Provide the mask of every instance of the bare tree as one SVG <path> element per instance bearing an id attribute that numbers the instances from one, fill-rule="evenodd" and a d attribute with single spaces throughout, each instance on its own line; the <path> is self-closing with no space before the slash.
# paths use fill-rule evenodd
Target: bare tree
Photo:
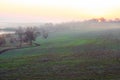
<path id="1" fill-rule="evenodd" d="M 42 35 L 46 40 L 48 37 L 48 32 L 45 30 L 43 30 L 43 35 Z"/>
<path id="2" fill-rule="evenodd" d="M 30 44 L 31 46 L 33 43 L 33 41 L 35 41 L 38 35 L 39 34 L 40 34 L 36 29 L 36 28 L 31 27 L 27 27 L 25 31 L 25 36 L 27 40 Z"/>
<path id="3" fill-rule="evenodd" d="M 19 41 L 20 43 L 19 42 L 19 47 L 22 47 L 23 39 L 24 31 L 22 27 L 19 27 L 16 31 L 17 36 L 18 34 Z"/>
<path id="4" fill-rule="evenodd" d="M 6 44 L 6 40 L 4 35 L 0 35 L 0 46 L 2 46 Z"/>

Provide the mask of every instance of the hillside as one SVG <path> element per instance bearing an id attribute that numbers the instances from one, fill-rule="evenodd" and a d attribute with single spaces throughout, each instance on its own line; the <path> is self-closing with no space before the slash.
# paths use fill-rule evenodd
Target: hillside
<path id="1" fill-rule="evenodd" d="M 116 35 L 117 34 L 119 30 L 111 30 L 107 31 L 91 32 L 86 33 L 74 32 L 62 32 L 50 33 L 49 37 L 47 39 L 43 39 L 42 37 L 37 38 L 36 42 L 41 44 L 41 46 L 37 47 L 33 47 L 18 49 L 8 51 L 0 55 L 0 76 L 1 80 L 9 80 L 7 79 L 14 80 L 119 80 L 120 78 L 120 56 L 119 52 L 120 48 L 119 41 L 120 40 L 116 41 L 117 35 L 116 37 L 111 39 L 111 36 L 107 36 L 110 34 Z M 107 34 L 105 33 L 108 32 Z"/>

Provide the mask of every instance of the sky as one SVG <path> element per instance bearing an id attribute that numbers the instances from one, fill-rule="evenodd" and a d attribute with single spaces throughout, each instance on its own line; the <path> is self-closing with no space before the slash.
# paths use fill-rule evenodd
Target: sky
<path id="1" fill-rule="evenodd" d="M 84 20 L 92 18 L 98 18 L 103 17 L 107 19 L 109 19 L 120 18 L 120 0 L 0 0 L 0 22 L 58 22 L 73 21 Z"/>

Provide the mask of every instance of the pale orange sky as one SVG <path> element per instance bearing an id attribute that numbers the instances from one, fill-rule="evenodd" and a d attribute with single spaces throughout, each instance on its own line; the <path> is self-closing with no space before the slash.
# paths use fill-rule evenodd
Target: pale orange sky
<path id="1" fill-rule="evenodd" d="M 120 0 L 0 0 L 0 22 L 58 22 L 80 20 L 103 17 L 108 19 L 119 18 L 120 18 Z"/>

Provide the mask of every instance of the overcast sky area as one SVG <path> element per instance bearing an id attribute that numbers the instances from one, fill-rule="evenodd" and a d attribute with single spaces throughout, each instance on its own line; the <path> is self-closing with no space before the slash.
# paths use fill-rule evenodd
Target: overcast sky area
<path id="1" fill-rule="evenodd" d="M 76 21 L 89 19 L 94 18 L 98 18 L 103 17 L 107 19 L 109 19 L 120 18 L 120 0 L 0 0 L 0 23 L 5 22 L 52 22 L 54 23 L 59 22 Z"/>

